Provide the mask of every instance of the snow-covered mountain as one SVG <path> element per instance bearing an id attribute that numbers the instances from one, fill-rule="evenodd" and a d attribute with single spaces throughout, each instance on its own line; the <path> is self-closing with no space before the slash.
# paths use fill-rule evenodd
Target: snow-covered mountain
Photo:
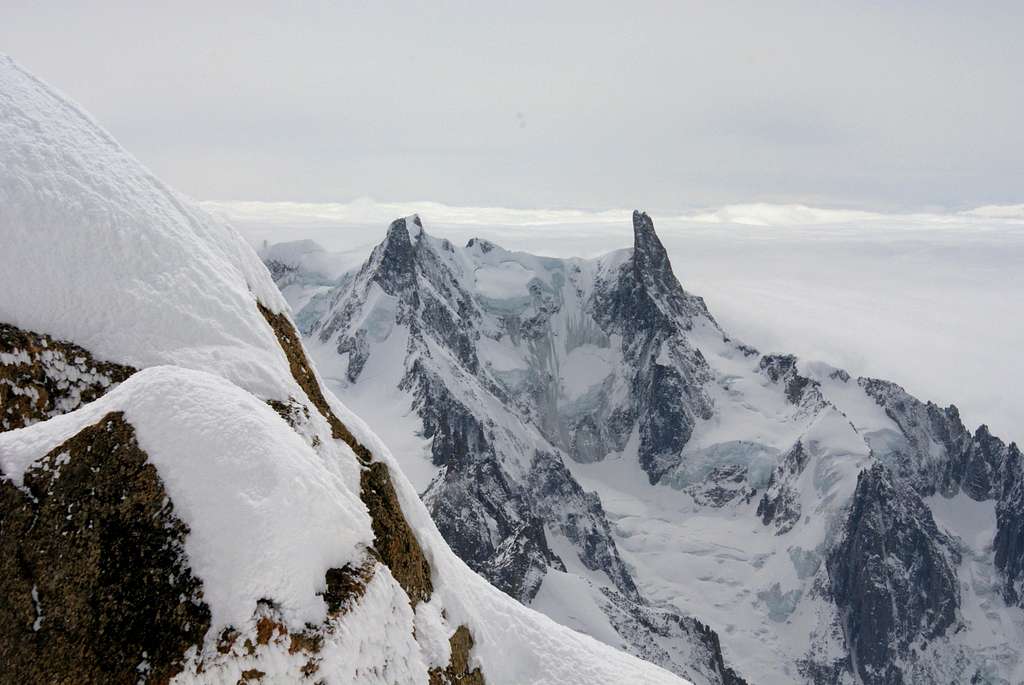
<path id="1" fill-rule="evenodd" d="M 678 677 L 558 624 L 493 588 L 453 554 L 385 444 L 325 387 L 301 344 L 286 303 L 256 253 L 234 232 L 158 181 L 83 112 L 9 59 L 0 55 L 0 682 L 123 682 L 526 683 L 679 683 Z"/>
<path id="2" fill-rule="evenodd" d="M 920 402 L 891 382 L 850 376 L 840 369 L 779 354 L 763 354 L 723 332 L 702 300 L 681 288 L 648 215 L 635 213 L 633 247 L 593 259 L 555 259 L 511 252 L 477 238 L 460 247 L 426 233 L 418 216 L 395 221 L 364 264 L 314 292 L 301 284 L 310 278 L 300 261 L 276 260 L 278 281 L 291 284 L 305 341 L 329 385 L 376 428 L 419 490 L 445 540 L 468 564 L 505 592 L 563 622 L 700 682 L 816 683 L 1019 682 L 1024 678 L 1022 588 L 1024 573 L 1024 505 L 1020 451 L 981 429 L 969 433 L 955 410 Z"/>

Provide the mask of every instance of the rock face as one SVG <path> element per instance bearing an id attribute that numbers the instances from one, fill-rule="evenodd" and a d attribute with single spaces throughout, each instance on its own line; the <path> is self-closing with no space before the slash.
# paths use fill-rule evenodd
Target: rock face
<path id="1" fill-rule="evenodd" d="M 772 475 L 767 489 L 758 506 L 757 513 L 765 525 L 774 525 L 779 536 L 789 532 L 800 519 L 801 513 L 800 493 L 793 481 L 803 472 L 809 457 L 800 441 L 782 458 Z"/>
<path id="2" fill-rule="evenodd" d="M 696 619 L 680 615 L 675 612 L 632 601 L 616 591 L 604 588 L 603 592 L 607 602 L 605 611 L 617 631 L 640 657 L 656 663 L 672 664 L 675 670 L 686 670 L 696 682 L 719 682 L 725 685 L 746 685 L 746 681 L 724 662 L 720 642 L 717 633 Z M 685 645 L 689 651 L 681 652 L 678 648 L 670 650 L 662 646 L 665 642 Z"/>
<path id="3" fill-rule="evenodd" d="M 470 653 L 474 644 L 473 639 L 468 629 L 464 626 L 459 626 L 449 641 L 451 653 L 449 664 L 443 669 L 437 668 L 430 671 L 429 685 L 484 685 L 485 681 L 479 668 L 470 668 Z"/>
<path id="4" fill-rule="evenodd" d="M 907 678 L 907 666 L 900 663 L 906 655 L 915 653 L 910 646 L 922 640 L 929 642 L 945 634 L 957 622 L 960 599 L 956 571 L 961 559 L 950 542 L 938 529 L 927 507 L 912 489 L 895 481 L 882 464 L 876 464 L 860 474 L 842 540 L 827 559 L 833 597 L 844 619 L 844 630 L 858 677 L 865 683 L 903 683 Z"/>
<path id="5" fill-rule="evenodd" d="M 628 569 L 622 560 L 614 543 L 610 527 L 599 497 L 594 493 L 583 490 L 557 455 L 546 452 L 536 452 L 527 478 L 526 487 L 532 502 L 531 511 L 545 524 L 571 542 L 578 551 L 578 559 L 588 570 L 605 573 L 619 593 L 632 601 L 642 603 L 642 599 Z"/>
<path id="6" fill-rule="evenodd" d="M 629 374 L 632 403 L 614 410 L 611 424 L 619 433 L 613 437 L 613 444 L 622 445 L 635 424 L 640 435 L 639 460 L 652 485 L 681 462 L 680 454 L 691 436 L 696 419 L 710 417 L 709 403 L 703 392 L 703 384 L 707 377 L 707 365 L 700 353 L 690 348 L 683 333 L 691 328 L 693 317 L 707 313 L 703 300 L 685 293 L 673 274 L 666 250 L 654 232 L 653 222 L 645 213 L 633 212 L 634 248 L 632 256 L 595 288 L 592 310 L 604 333 L 621 336 L 624 371 Z"/>
<path id="7" fill-rule="evenodd" d="M 418 218 L 397 220 L 366 262 L 297 312 L 318 362 L 341 370 L 333 388 L 356 406 L 378 416 L 386 438 L 408 446 L 407 469 L 417 471 L 425 503 L 446 540 L 469 565 L 513 597 L 698 682 L 723 683 L 744 673 L 763 683 L 906 682 L 1015 679 L 1024 652 L 990 606 L 993 587 L 1011 612 L 1019 611 L 1023 575 L 1019 452 L 982 428 L 968 432 L 955 409 L 919 401 L 892 382 L 863 378 L 784 354 L 763 354 L 725 334 L 702 300 L 682 288 L 649 216 L 633 213 L 633 247 L 590 260 L 535 257 L 474 238 L 462 249 L 427 234 Z M 971 530 L 949 511 L 972 511 Z"/>
<path id="8" fill-rule="evenodd" d="M 765 355 L 760 358 L 759 366 L 773 382 L 784 386 L 786 398 L 794 405 L 801 406 L 806 405 L 808 410 L 813 411 L 821 409 L 824 402 L 820 392 L 820 384 L 800 374 L 797 368 L 797 358 L 792 355 Z"/>
<path id="9" fill-rule="evenodd" d="M 1001 571 L 1004 577 L 1004 597 L 1008 603 L 1024 606 L 1024 459 L 1016 445 L 1011 445 L 1008 451 L 1004 469 L 1004 479 L 1001 496 L 997 505 L 997 531 L 994 542 L 996 567 Z"/>
<path id="10" fill-rule="evenodd" d="M 109 414 L 42 457 L 25 475 L 22 488 L 0 479 L 0 630 L 0 656 L 5 673 L 25 682 L 134 682 L 141 674 L 156 682 L 165 682 L 181 670 L 185 651 L 201 643 L 210 624 L 210 611 L 203 601 L 202 585 L 190 572 L 182 545 L 190 529 L 176 516 L 159 475 L 137 443 L 133 428 L 120 413 Z"/>
<path id="11" fill-rule="evenodd" d="M 308 329 L 318 354 L 342 355 L 346 383 L 358 385 L 368 372 L 378 384 L 382 373 L 408 398 L 426 439 L 435 475 L 423 491 L 423 499 L 447 542 L 470 566 L 508 594 L 525 603 L 534 602 L 550 568 L 565 573 L 568 563 L 580 566 L 617 594 L 619 606 L 614 607 L 594 586 L 588 592 L 595 609 L 621 617 L 626 603 L 632 615 L 642 615 L 648 605 L 621 557 L 599 497 L 582 489 L 562 457 L 567 453 L 580 462 L 594 462 L 625 446 L 635 430 L 641 437 L 642 460 L 654 481 L 676 466 L 688 436 L 677 430 L 680 421 L 691 423 L 709 410 L 697 380 L 704 372 L 700 356 L 675 335 L 704 305 L 681 289 L 648 217 L 635 216 L 637 254 L 599 267 L 540 259 L 549 279 L 524 278 L 508 296 L 499 285 L 524 275 L 504 260 L 507 252 L 485 241 L 473 240 L 462 250 L 426 234 L 418 217 L 395 220 L 363 266 L 322 298 L 332 302 L 326 313 Z M 588 392 L 571 397 L 551 386 L 563 363 L 585 361 L 588 354 L 619 355 L 618 340 L 629 359 Z M 645 633 L 651 625 L 633 620 L 626 644 L 635 654 L 647 651 L 681 674 L 692 676 L 694 671 L 677 658 L 679 651 L 689 653 L 694 642 L 719 648 L 695 630 L 663 634 L 677 646 L 651 653 Z M 511 369 L 490 357 L 496 345 L 516 345 L 524 361 Z M 401 360 L 386 360 L 378 353 L 375 367 L 375 347 L 393 343 L 401 346 Z M 471 270 L 462 255 L 472 255 L 488 266 Z M 722 676 L 710 670 L 707 682 L 722 682 Z M 667 359 L 686 359 L 683 368 Z M 690 620 L 668 611 L 678 621 Z"/>
<path id="12" fill-rule="evenodd" d="M 18 428 L 70 411 L 100 396 L 136 371 L 128 366 L 95 360 L 89 352 L 69 342 L 54 340 L 48 336 L 22 330 L 9 324 L 0 323 L 0 431 Z"/>
<path id="13" fill-rule="evenodd" d="M 521 601 L 528 602 L 536 595 L 548 566 L 564 569 L 564 565 L 548 547 L 542 520 L 531 513 L 525 493 L 521 487 L 511 482 L 494 460 L 483 459 L 461 466 L 445 467 L 445 477 L 436 479 L 423 496 L 442 533 L 462 559 L 501 590 Z"/>
<path id="14" fill-rule="evenodd" d="M 1014 442 L 1008 445 L 990 433 L 985 425 L 978 427 L 972 435 L 964 426 L 955 405 L 942 409 L 930 402 L 923 403 L 909 395 L 899 385 L 875 379 L 862 379 L 861 384 L 898 426 L 905 440 L 902 445 L 889 453 L 889 463 L 922 497 L 938 493 L 950 497 L 960 493 L 977 502 L 996 501 L 996 532 L 993 542 L 995 568 L 1004 576 L 1003 594 L 1007 602 L 1020 606 L 1024 561 L 1024 503 L 1020 451 Z"/>

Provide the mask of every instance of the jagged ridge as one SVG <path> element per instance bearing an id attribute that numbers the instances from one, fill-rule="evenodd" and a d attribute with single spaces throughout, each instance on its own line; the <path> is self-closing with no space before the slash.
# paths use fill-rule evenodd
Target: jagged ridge
<path id="1" fill-rule="evenodd" d="M 849 518 L 863 496 L 857 475 L 876 464 L 884 468 L 891 495 L 871 511 L 903 522 L 903 512 L 946 506 L 933 499 L 991 504 L 994 547 L 972 549 L 963 562 L 992 578 L 1011 605 L 1020 597 L 1020 491 L 1011 475 L 1018 452 L 981 428 L 970 434 L 953 407 L 944 409 L 914 399 L 897 386 L 781 354 L 763 354 L 723 333 L 701 299 L 682 289 L 648 215 L 635 212 L 634 247 L 594 260 L 557 260 L 510 252 L 479 238 L 458 249 L 425 233 L 419 219 L 397 220 L 366 263 L 315 305 L 324 313 L 308 326 L 318 360 L 347 366 L 347 378 L 336 388 L 357 403 L 394 406 L 395 418 L 412 409 L 433 468 L 421 484 L 435 520 L 460 554 L 498 586 L 525 601 L 546 602 L 545 579 L 564 572 L 634 604 L 628 622 L 607 603 L 581 596 L 579 602 L 599 607 L 629 649 L 695 678 L 719 683 L 724 677 L 695 667 L 698 659 L 642 647 L 660 639 L 649 624 L 632 635 L 645 608 L 645 586 L 664 596 L 666 584 L 681 594 L 677 603 L 734 628 L 737 614 L 759 613 L 752 626 L 722 640 L 726 661 L 736 657 L 768 682 L 792 682 L 794 666 L 809 683 L 863 676 L 861 664 L 902 663 L 883 677 L 969 679 L 979 673 L 1012 675 L 1021 659 L 1013 641 L 978 643 L 962 618 L 926 625 L 900 616 L 866 634 L 843 617 L 853 609 L 841 579 L 854 571 L 848 550 L 866 545 Z M 683 546 L 707 524 L 722 534 L 709 545 L 728 549 L 731 534 L 752 547 L 748 558 L 718 557 L 742 581 L 720 583 L 693 551 L 680 559 L 693 564 L 675 578 L 660 565 L 673 553 L 637 546 L 646 532 L 638 521 L 647 507 L 655 533 L 667 525 Z M 915 515 L 908 519 L 933 549 L 951 549 L 948 580 L 937 585 L 935 601 L 956 607 L 957 551 L 975 539 L 948 544 L 950 521 Z M 690 498 L 693 510 L 680 517 L 666 491 Z M 943 645 L 912 659 L 908 652 L 921 642 Z M 688 591 L 686 580 L 718 596 L 717 602 Z M 877 601 L 895 601 L 896 588 L 885 586 Z M 879 643 L 884 635 L 900 635 L 891 651 Z M 761 525 L 772 525 L 770 541 L 755 538 Z M 631 481 L 630 463 L 645 477 L 645 486 Z M 368 390 L 367 378 L 399 395 Z M 788 641 L 790 624 L 809 627 Z M 585 493 L 578 474 L 601 494 Z M 989 599 L 973 595 L 963 600 L 973 606 Z M 620 511 L 608 511 L 607 494 Z M 873 599 L 859 610 L 871 615 Z M 690 638 L 676 636 L 676 650 Z"/>

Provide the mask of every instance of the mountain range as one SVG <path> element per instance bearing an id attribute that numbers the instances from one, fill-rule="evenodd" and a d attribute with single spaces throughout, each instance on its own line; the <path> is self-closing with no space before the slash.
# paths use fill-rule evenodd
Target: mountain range
<path id="1" fill-rule="evenodd" d="M 824 363 L 756 350 L 723 331 L 702 299 L 681 287 L 649 215 L 633 213 L 633 246 L 595 259 L 557 259 L 509 251 L 481 238 L 460 246 L 426 233 L 418 216 L 396 220 L 363 263 L 326 277 L 330 256 L 309 242 L 268 246 L 260 253 L 292 308 L 309 351 L 332 389 L 366 418 L 398 457 L 449 545 L 470 566 L 506 593 L 562 622 L 700 683 L 806 683 L 1019 682 L 1022 677 L 1024 522 L 1021 451 L 980 428 L 964 427 L 956 408 L 919 401 L 893 382 L 857 377 Z"/>
<path id="2" fill-rule="evenodd" d="M 395 220 L 368 256 L 340 260 L 308 240 L 253 249 L 235 230 L 161 182 L 82 109 L 7 57 L 0 60 L 0 682 L 565 684 L 620 683 L 1020 683 L 1024 676 L 1024 466 L 1018 446 L 962 422 L 957 409 L 919 400 L 891 381 L 857 377 L 826 363 L 758 350 L 724 331 L 702 298 L 684 289 L 647 213 L 633 213 L 632 246 L 594 259 L 557 259 L 506 250 L 482 238 L 461 245 L 430 235 L 417 215 Z"/>

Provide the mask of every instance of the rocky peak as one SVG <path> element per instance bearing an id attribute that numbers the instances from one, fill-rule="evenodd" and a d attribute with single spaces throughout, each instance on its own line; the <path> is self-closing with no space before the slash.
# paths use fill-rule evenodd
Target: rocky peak
<path id="1" fill-rule="evenodd" d="M 281 282 L 288 276 L 297 271 L 297 267 L 282 262 L 274 259 L 267 259 L 264 261 L 272 277 L 277 282 Z"/>
<path id="2" fill-rule="evenodd" d="M 638 315 L 654 314 L 653 308 L 663 313 L 654 315 L 660 318 L 664 315 L 676 318 L 688 330 L 695 316 L 703 316 L 715 323 L 702 298 L 691 294 L 684 290 L 673 271 L 667 251 L 655 231 L 652 219 L 644 212 L 635 209 L 633 214 L 634 246 L 632 257 L 619 271 L 617 286 L 619 301 L 609 312 L 617 316 L 624 315 L 628 318 Z"/>
<path id="3" fill-rule="evenodd" d="M 487 240 L 478 238 L 471 238 L 466 245 L 467 248 L 472 248 L 476 247 L 480 252 L 481 254 L 485 254 L 493 250 L 496 246 L 491 242 Z"/>
<path id="4" fill-rule="evenodd" d="M 1006 601 L 1011 604 L 1024 606 L 1024 458 L 1016 444 L 1012 443 L 1008 446 L 1004 467 L 1002 490 L 997 506 L 997 531 L 993 545 L 995 552 L 995 566 L 1003 574 L 1004 582 L 1003 594 Z"/>
<path id="5" fill-rule="evenodd" d="M 672 274 L 671 264 L 666 250 L 655 231 L 653 222 L 649 215 L 638 210 L 634 210 L 632 217 L 634 234 L 634 266 L 640 274 L 646 273 L 654 275 Z"/>
<path id="6" fill-rule="evenodd" d="M 415 232 L 417 239 L 422 231 L 416 216 L 410 221 L 403 217 L 390 223 L 385 240 L 378 247 L 378 267 L 374 275 L 374 279 L 386 293 L 393 295 L 415 285 L 415 247 L 410 233 Z M 409 228 L 410 222 L 414 227 L 412 232 Z"/>
<path id="7" fill-rule="evenodd" d="M 988 499 L 998 499 L 1001 492 L 1000 476 L 1004 463 L 1008 459 L 1007 446 L 997 437 L 992 435 L 987 426 L 983 424 L 977 428 L 971 439 L 957 416 L 955 425 L 960 434 L 949 437 L 943 434 L 944 444 L 963 448 L 952 453 L 947 479 L 950 482 L 945 489 L 950 492 L 957 485 L 972 498 L 979 502 Z"/>
<path id="8" fill-rule="evenodd" d="M 616 277 L 607 290 L 596 293 L 596 315 L 605 327 L 622 327 L 625 322 L 632 322 L 623 329 L 644 337 L 652 331 L 660 331 L 671 325 L 667 319 L 668 311 L 681 312 L 684 308 L 682 304 L 685 294 L 673 273 L 666 250 L 655 232 L 653 222 L 647 214 L 635 209 L 633 213 L 634 245 L 632 258 L 619 269 Z"/>
<path id="9" fill-rule="evenodd" d="M 827 565 L 833 596 L 844 620 L 842 627 L 851 656 L 851 666 L 866 685 L 905 683 L 914 663 L 901 663 L 901 656 L 910 653 L 910 645 L 922 638 L 932 640 L 942 635 L 956 623 L 960 602 L 960 594 L 955 570 L 961 559 L 945 535 L 939 531 L 930 511 L 916 491 L 900 481 L 880 462 L 860 473 L 843 536 L 828 558 Z"/>

